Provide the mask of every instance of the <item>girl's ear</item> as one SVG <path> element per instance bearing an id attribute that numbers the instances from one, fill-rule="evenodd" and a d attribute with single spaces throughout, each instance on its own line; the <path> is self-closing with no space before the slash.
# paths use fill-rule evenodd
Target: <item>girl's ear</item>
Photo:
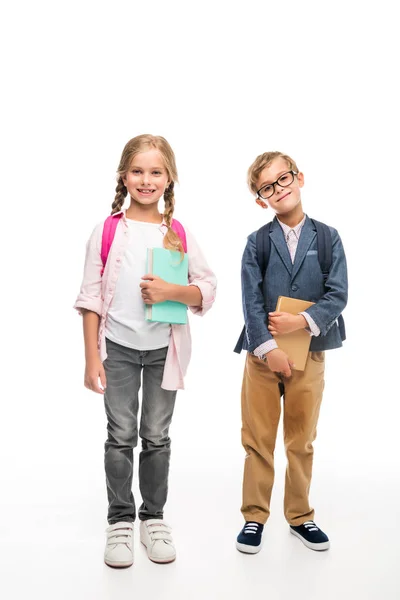
<path id="1" fill-rule="evenodd" d="M 268 208 L 268 206 L 264 201 L 259 198 L 256 198 L 256 202 L 261 208 L 266 209 Z"/>

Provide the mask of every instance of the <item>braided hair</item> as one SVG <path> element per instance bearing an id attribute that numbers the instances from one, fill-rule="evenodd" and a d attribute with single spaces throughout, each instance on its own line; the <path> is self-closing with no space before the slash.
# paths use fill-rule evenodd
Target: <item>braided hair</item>
<path id="1" fill-rule="evenodd" d="M 164 193 L 164 197 L 165 207 L 163 217 L 165 222 L 168 227 L 168 230 L 164 237 L 164 247 L 168 249 L 180 251 L 182 253 L 184 252 L 182 242 L 180 238 L 171 227 L 174 209 L 175 202 L 174 191 L 174 181 L 172 181 L 167 188 Z"/>
<path id="2" fill-rule="evenodd" d="M 112 204 L 112 210 L 111 214 L 115 214 L 121 210 L 127 195 L 127 189 L 125 185 L 121 176 L 120 175 L 117 181 L 116 192 L 115 198 Z"/>

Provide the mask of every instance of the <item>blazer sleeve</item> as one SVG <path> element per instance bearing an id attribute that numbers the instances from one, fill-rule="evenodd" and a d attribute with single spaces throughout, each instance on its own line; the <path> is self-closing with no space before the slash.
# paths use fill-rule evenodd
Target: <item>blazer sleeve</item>
<path id="1" fill-rule="evenodd" d="M 347 267 L 345 254 L 342 242 L 338 233 L 335 229 L 330 228 L 332 236 L 332 265 L 327 279 L 325 283 L 325 293 L 316 303 L 305 311 L 311 316 L 320 330 L 322 336 L 326 335 L 329 330 L 343 311 L 347 303 L 348 295 L 348 288 Z"/>
<path id="2" fill-rule="evenodd" d="M 253 232 L 248 238 L 242 259 L 241 271 L 242 301 L 246 332 L 248 347 L 248 351 L 252 352 L 263 343 L 273 339 L 273 337 L 268 330 L 268 322 L 263 293 L 263 280 L 261 271 L 257 261 L 256 246 L 256 232 Z"/>
<path id="3" fill-rule="evenodd" d="M 194 285 L 199 288 L 202 296 L 202 305 L 198 307 L 189 306 L 190 310 L 195 314 L 202 317 L 211 307 L 215 300 L 217 283 L 216 278 L 213 272 L 210 268 L 202 252 L 193 235 L 185 228 L 187 243 L 189 281 L 189 285 Z"/>
<path id="4" fill-rule="evenodd" d="M 103 303 L 102 294 L 102 278 L 101 273 L 102 269 L 101 250 L 102 233 L 104 224 L 100 223 L 94 229 L 86 246 L 86 253 L 83 278 L 79 294 L 75 303 L 74 308 L 82 315 L 82 308 L 94 312 L 101 316 Z"/>

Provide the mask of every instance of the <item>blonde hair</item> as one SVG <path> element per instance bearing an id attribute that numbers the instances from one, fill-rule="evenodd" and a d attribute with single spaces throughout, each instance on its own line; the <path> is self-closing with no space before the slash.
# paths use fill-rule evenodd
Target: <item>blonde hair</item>
<path id="1" fill-rule="evenodd" d="M 277 158 L 282 158 L 287 162 L 289 169 L 298 172 L 298 168 L 294 160 L 289 156 L 281 152 L 276 151 L 272 152 L 267 152 L 262 154 L 257 157 L 248 170 L 247 179 L 248 186 L 252 193 L 256 196 L 258 190 L 257 183 L 260 173 L 268 166 Z"/>
<path id="2" fill-rule="evenodd" d="M 131 139 L 125 146 L 123 150 L 117 172 L 117 182 L 115 198 L 113 199 L 111 215 L 121 210 L 127 195 L 127 189 L 123 180 L 132 163 L 132 161 L 137 154 L 151 149 L 155 149 L 159 151 L 163 159 L 165 167 L 170 183 L 164 193 L 164 198 L 165 206 L 163 216 L 164 221 L 168 227 L 168 230 L 164 237 L 164 247 L 168 249 L 177 250 L 183 253 L 183 247 L 182 242 L 178 235 L 172 230 L 171 226 L 175 204 L 174 191 L 174 185 L 178 180 L 178 176 L 174 152 L 166 139 L 161 136 L 155 136 L 148 134 L 142 134 Z"/>

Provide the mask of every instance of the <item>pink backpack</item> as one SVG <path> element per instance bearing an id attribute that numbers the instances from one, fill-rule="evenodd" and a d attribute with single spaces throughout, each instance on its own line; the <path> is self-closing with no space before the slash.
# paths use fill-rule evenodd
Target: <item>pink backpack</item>
<path id="1" fill-rule="evenodd" d="M 111 215 L 105 220 L 103 230 L 102 238 L 101 257 L 103 265 L 101 275 L 103 275 L 104 270 L 111 246 L 114 239 L 115 233 L 119 220 L 122 216 L 122 213 L 115 215 Z M 185 230 L 181 223 L 175 219 L 172 219 L 171 227 L 180 238 L 182 243 L 185 254 L 187 251 L 187 243 Z"/>

